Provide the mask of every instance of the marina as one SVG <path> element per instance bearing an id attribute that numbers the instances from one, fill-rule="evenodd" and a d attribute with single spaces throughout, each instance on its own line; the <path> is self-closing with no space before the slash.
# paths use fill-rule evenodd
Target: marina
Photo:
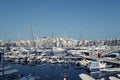
<path id="1" fill-rule="evenodd" d="M 4 55 L 4 69 L 2 67 L 2 62 L 1 65 L 1 71 L 0 75 L 2 80 L 3 76 L 2 70 L 4 70 L 4 77 L 6 75 L 12 74 L 13 76 L 13 73 L 17 73 L 18 77 L 17 78 L 16 76 L 17 80 L 52 80 L 85 80 L 87 79 L 81 79 L 83 78 L 87 75 L 91 77 L 93 77 L 94 80 L 101 80 L 104 78 L 110 80 L 114 78 L 110 76 L 114 76 L 114 77 L 119 79 L 118 74 L 120 74 L 119 67 L 120 69 L 120 67 L 119 63 L 114 63 L 110 61 L 106 62 L 105 59 L 105 57 L 97 58 L 97 56 L 92 58 L 89 58 L 92 56 L 86 56 L 82 54 L 76 56 L 66 55 L 60 56 L 62 55 L 38 55 L 32 54 L 32 55 L 28 53 L 28 54 L 19 53 L 18 55 L 14 55 L 6 54 Z M 13 68 L 15 70 L 9 70 L 6 72 L 7 69 L 9 69 L 9 66 Z M 16 80 L 16 79 L 10 76 L 10 79 Z M 118 61 L 120 61 L 116 59 L 112 59 L 117 62 Z M 81 75 L 82 77 L 79 75 L 84 73 L 85 75 Z M 10 80 L 8 79 L 6 78 L 6 80 Z M 62 51 L 61 54 L 63 54 Z M 7 64 L 7 67 L 5 67 L 6 66 Z M 47 52 L 46 54 L 48 54 Z"/>
<path id="2" fill-rule="evenodd" d="M 120 80 L 120 0 L 114 0 L 116 1 L 110 0 L 11 0 L 0 0 L 0 80 Z"/>
<path id="3" fill-rule="evenodd" d="M 36 48 L 31 48 L 31 49 L 24 47 L 17 47 L 15 48 L 11 47 L 11 51 L 7 51 L 7 48 L 3 47 L 2 49 L 1 47 L 1 69 L 0 67 L 1 73 L 0 71 L 1 80 L 10 80 L 8 79 L 17 80 L 15 79 L 20 80 L 86 80 L 86 78 L 85 76 L 90 76 L 87 78 L 91 77 L 91 80 L 93 77 L 93 80 L 100 80 L 105 79 L 109 80 L 117 78 L 119 79 L 118 73 L 119 75 L 120 73 L 119 67 L 120 69 L 119 59 L 111 57 L 101 56 L 102 52 L 100 54 L 100 49 L 96 51 L 92 48 L 92 52 L 90 49 L 92 47 L 86 47 L 85 51 L 81 46 L 81 49 L 76 49 L 72 48 L 68 49 L 63 48 L 65 49 L 56 48 L 56 50 L 54 50 L 47 48 L 42 49 Z M 112 53 L 109 53 L 110 51 L 105 49 L 104 54 L 106 51 L 107 55 L 110 55 L 116 52 L 115 54 L 116 54 L 119 56 L 119 47 L 117 49 L 115 48 L 113 53 L 112 51 L 114 50 L 111 50 Z M 12 77 L 15 75 L 16 75 L 16 77 Z M 114 76 L 114 78 L 112 77 L 110 76 Z M 12 69 L 9 68 L 12 67 Z M 7 75 L 8 77 L 5 76 Z M 52 51 L 52 55 L 51 53 Z M 4 56 L 3 54 L 4 52 Z M 84 77 L 85 79 L 83 79 Z"/>

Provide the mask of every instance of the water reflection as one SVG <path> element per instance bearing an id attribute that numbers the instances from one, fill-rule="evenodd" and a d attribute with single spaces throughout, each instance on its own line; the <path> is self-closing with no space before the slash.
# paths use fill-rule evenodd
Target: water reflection
<path id="1" fill-rule="evenodd" d="M 90 75 L 97 79 L 110 76 L 112 75 L 113 76 L 117 76 L 118 73 L 120 74 L 120 72 L 110 72 L 106 73 L 107 72 L 101 73 L 90 73 L 86 71 L 86 70 L 82 68 L 78 69 L 76 69 L 72 66 L 69 64 L 68 63 L 67 68 L 65 65 L 61 64 L 44 64 L 32 66 L 28 65 L 15 64 L 11 64 L 13 67 L 14 68 L 18 69 L 20 74 L 24 75 L 25 76 L 30 75 L 31 73 L 31 75 L 40 77 L 40 80 L 63 80 L 64 74 L 64 73 L 67 74 L 67 80 L 82 80 L 79 78 L 79 74 L 81 73 L 85 73 Z"/>

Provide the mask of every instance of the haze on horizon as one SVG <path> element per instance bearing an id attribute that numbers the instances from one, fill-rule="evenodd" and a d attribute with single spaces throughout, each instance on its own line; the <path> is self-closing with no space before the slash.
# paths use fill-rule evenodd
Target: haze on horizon
<path id="1" fill-rule="evenodd" d="M 39 37 L 44 37 L 42 36 L 50 37 L 52 36 L 52 32 L 55 37 L 65 37 L 77 39 L 85 39 L 92 40 L 105 39 L 116 38 L 120 38 L 120 0 L 0 0 L 0 39 L 5 40 L 10 40 L 8 39 L 14 40 L 18 39 L 22 40 L 32 39 L 32 31 L 37 34 L 38 34 Z M 31 32 L 31 28 L 32 26 L 32 30 Z"/>

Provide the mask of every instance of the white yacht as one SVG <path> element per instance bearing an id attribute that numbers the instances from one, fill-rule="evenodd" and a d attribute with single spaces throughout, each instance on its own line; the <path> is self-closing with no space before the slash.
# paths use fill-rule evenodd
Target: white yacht
<path id="1" fill-rule="evenodd" d="M 91 72 L 100 71 L 100 69 L 106 68 L 106 63 L 102 62 L 104 61 L 99 60 L 97 61 L 91 61 L 86 65 L 86 69 L 90 71 Z"/>

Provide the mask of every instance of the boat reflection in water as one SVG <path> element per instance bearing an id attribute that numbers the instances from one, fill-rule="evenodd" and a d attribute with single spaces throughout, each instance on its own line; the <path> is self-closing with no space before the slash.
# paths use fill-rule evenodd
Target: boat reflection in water
<path id="1" fill-rule="evenodd" d="M 3 70 L 0 64 L 0 80 L 14 80 L 19 78 L 20 77 L 19 73 L 17 69 L 13 69 L 9 66 L 5 66 Z M 3 71 L 4 69 L 4 73 Z"/>
<path id="2" fill-rule="evenodd" d="M 90 73 L 86 70 L 84 68 L 76 69 L 75 69 L 73 65 L 72 67 L 69 63 L 67 66 L 69 68 L 64 67 L 63 64 L 52 64 L 46 63 L 44 64 L 31 66 L 29 65 L 13 64 L 9 64 L 14 68 L 19 70 L 19 73 L 25 76 L 27 76 L 31 74 L 31 76 L 38 76 L 40 80 L 66 80 L 64 79 L 69 80 L 81 80 L 81 77 L 80 79 L 79 74 L 83 73 L 86 74 L 90 75 L 91 76 L 96 79 L 106 78 L 106 77 L 108 78 L 110 76 L 117 76 L 117 74 L 120 74 L 120 72 L 110 72 L 112 73 L 106 72 L 97 73 L 93 74 L 95 73 Z M 65 74 L 67 75 L 65 79 L 64 73 Z"/>

